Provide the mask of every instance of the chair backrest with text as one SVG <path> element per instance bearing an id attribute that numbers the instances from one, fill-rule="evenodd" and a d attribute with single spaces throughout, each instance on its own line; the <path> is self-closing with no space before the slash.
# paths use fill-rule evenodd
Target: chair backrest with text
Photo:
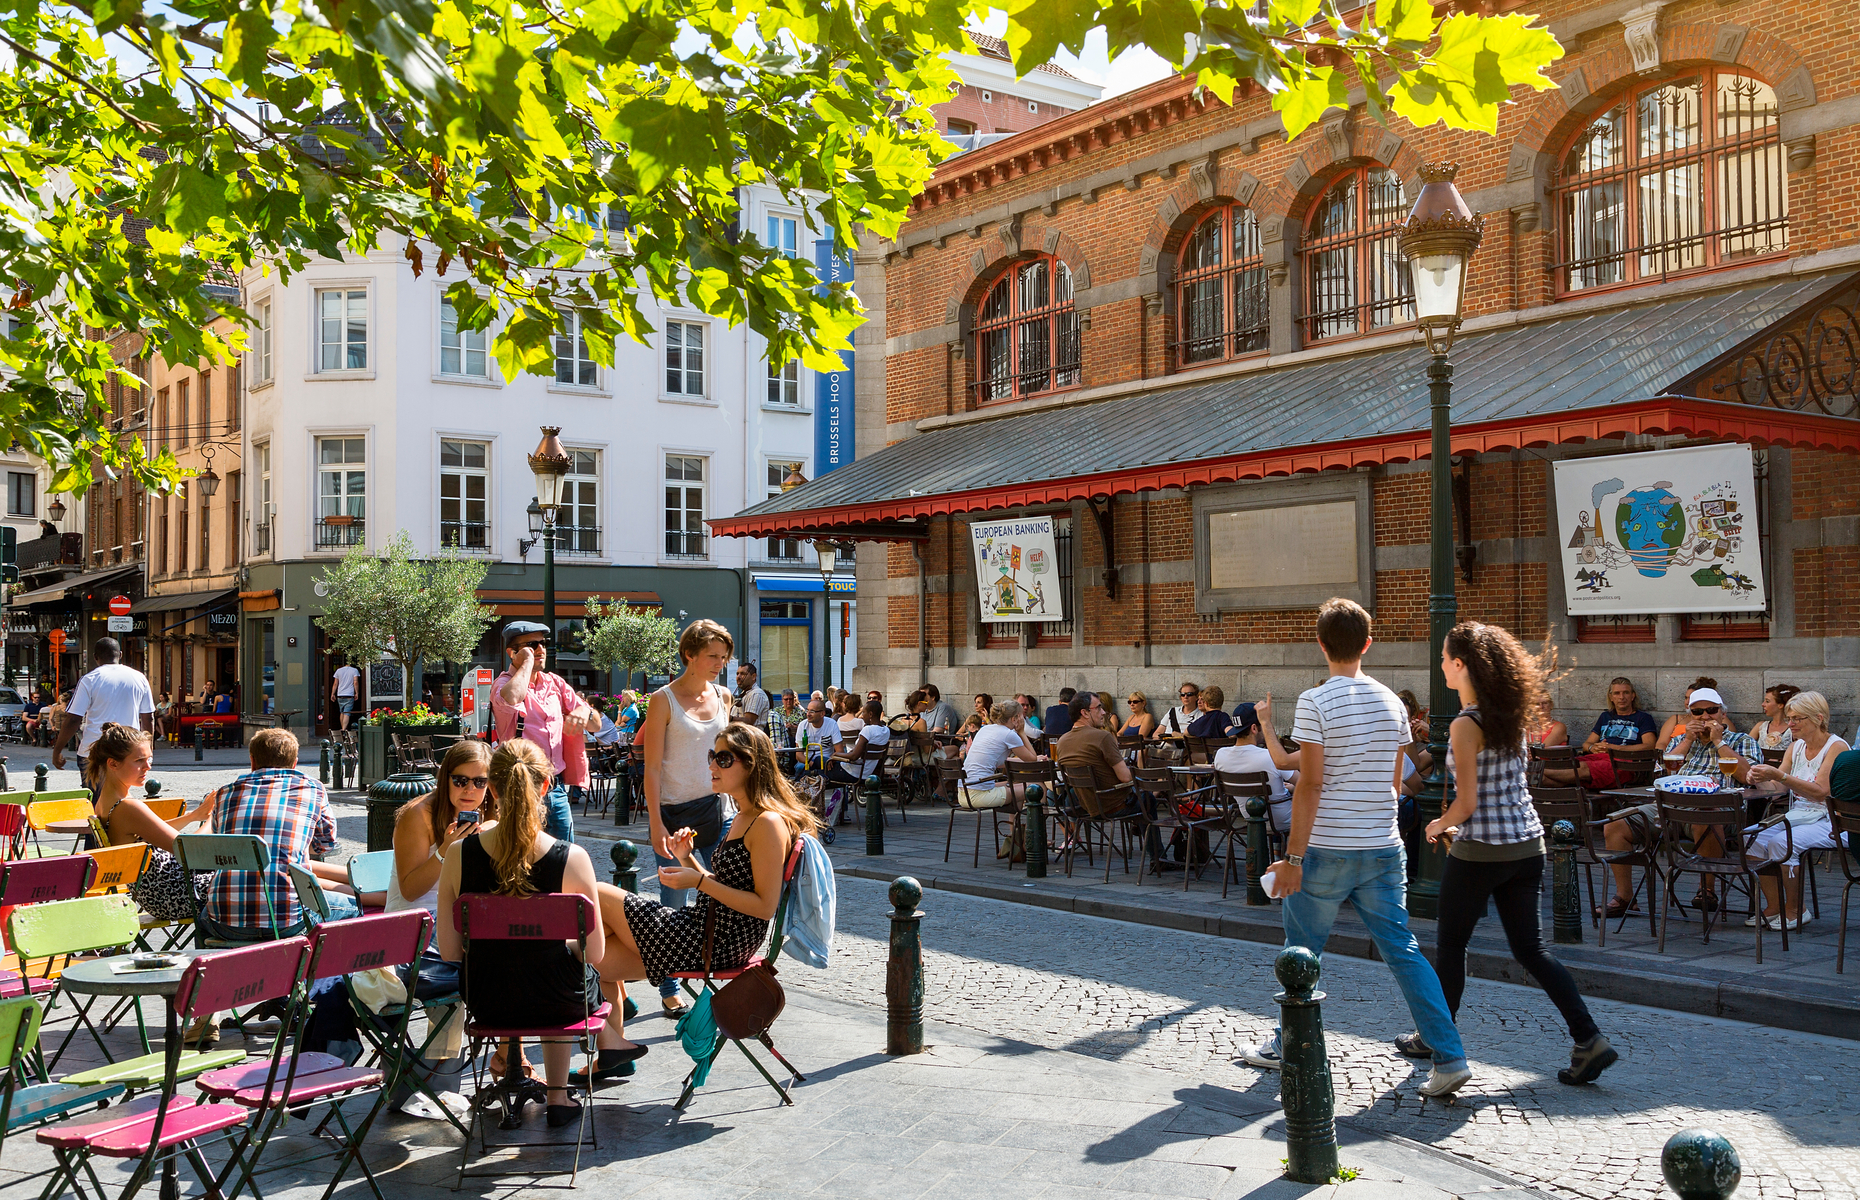
<path id="1" fill-rule="evenodd" d="M 96 859 L 87 853 L 34 859 L 30 858 L 0 863 L 0 908 L 80 898 L 88 891 L 97 866 Z"/>
<path id="2" fill-rule="evenodd" d="M 87 855 L 95 860 L 98 869 L 88 890 L 88 894 L 106 894 L 126 891 L 138 881 L 147 864 L 150 848 L 146 843 L 131 842 L 88 851 Z"/>
<path id="3" fill-rule="evenodd" d="M 472 942 L 493 940 L 576 942 L 584 952 L 589 932 L 600 916 L 593 902 L 580 893 L 540 893 L 520 898 L 490 893 L 471 893 L 458 896 L 452 916 L 462 939 L 463 950 L 460 974 L 460 988 L 468 1014 L 472 1011 L 470 958 Z"/>
<path id="4" fill-rule="evenodd" d="M 268 873 L 271 866 L 270 849 L 260 837 L 250 834 L 182 834 L 175 838 L 175 854 L 186 871 L 244 871 Z M 267 878 L 259 888 L 268 928 L 275 934 L 279 931 L 278 914 L 273 910 L 272 891 Z"/>

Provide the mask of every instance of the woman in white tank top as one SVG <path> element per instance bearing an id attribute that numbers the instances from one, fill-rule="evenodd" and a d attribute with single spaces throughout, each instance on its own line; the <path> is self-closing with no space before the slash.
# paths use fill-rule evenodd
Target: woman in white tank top
<path id="1" fill-rule="evenodd" d="M 733 656 L 733 640 L 727 629 L 712 620 L 700 619 L 684 629 L 677 648 L 685 665 L 682 675 L 652 694 L 636 743 L 644 755 L 643 787 L 652 843 L 658 866 L 677 866 L 679 861 L 668 853 L 667 839 L 679 826 L 666 821 L 663 810 L 689 804 L 712 796 L 708 757 L 718 736 L 729 723 L 730 699 L 715 682 Z M 720 825 L 706 821 L 692 852 L 707 866 L 735 814 L 727 798 L 718 796 L 716 806 L 702 805 Z M 675 982 L 669 979 L 661 986 L 662 1006 L 669 1015 L 684 1009 Z M 690 890 L 660 887 L 660 901 L 669 907 L 682 907 L 690 901 Z M 692 820 L 680 820 L 699 828 Z"/>

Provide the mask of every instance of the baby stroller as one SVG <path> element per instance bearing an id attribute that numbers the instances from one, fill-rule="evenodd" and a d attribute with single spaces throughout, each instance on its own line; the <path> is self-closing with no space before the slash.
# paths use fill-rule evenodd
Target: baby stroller
<path id="1" fill-rule="evenodd" d="M 853 798 L 850 785 L 827 778 L 828 763 L 825 752 L 807 754 L 795 781 L 796 792 L 820 817 L 823 827 L 819 835 L 824 844 L 832 845 L 837 839 L 836 826 L 850 821 Z"/>

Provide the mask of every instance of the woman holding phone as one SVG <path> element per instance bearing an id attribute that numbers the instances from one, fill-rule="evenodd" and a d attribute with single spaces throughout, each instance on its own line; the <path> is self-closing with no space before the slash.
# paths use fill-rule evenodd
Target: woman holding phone
<path id="1" fill-rule="evenodd" d="M 449 747 L 438 768 L 438 788 L 403 805 L 396 815 L 393 842 L 394 860 L 384 910 L 392 912 L 421 908 L 438 918 L 438 887 L 445 854 L 460 838 L 484 828 L 495 818 L 495 803 L 489 799 L 488 784 L 492 747 L 478 739 L 462 739 Z"/>

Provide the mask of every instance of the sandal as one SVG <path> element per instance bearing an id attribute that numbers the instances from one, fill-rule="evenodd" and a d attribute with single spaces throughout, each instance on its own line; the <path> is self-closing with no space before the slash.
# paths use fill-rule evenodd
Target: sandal
<path id="1" fill-rule="evenodd" d="M 1599 907 L 1593 910 L 1596 919 L 1618 919 L 1636 910 L 1629 899 L 1617 895 L 1609 899 L 1605 912 Z"/>
<path id="2" fill-rule="evenodd" d="M 636 1070 L 636 1061 L 648 1052 L 649 1047 L 641 1045 L 628 1048 L 600 1049 L 591 1078 L 586 1067 L 570 1073 L 568 1085 L 572 1088 L 588 1088 L 593 1084 L 632 1076 Z"/>

